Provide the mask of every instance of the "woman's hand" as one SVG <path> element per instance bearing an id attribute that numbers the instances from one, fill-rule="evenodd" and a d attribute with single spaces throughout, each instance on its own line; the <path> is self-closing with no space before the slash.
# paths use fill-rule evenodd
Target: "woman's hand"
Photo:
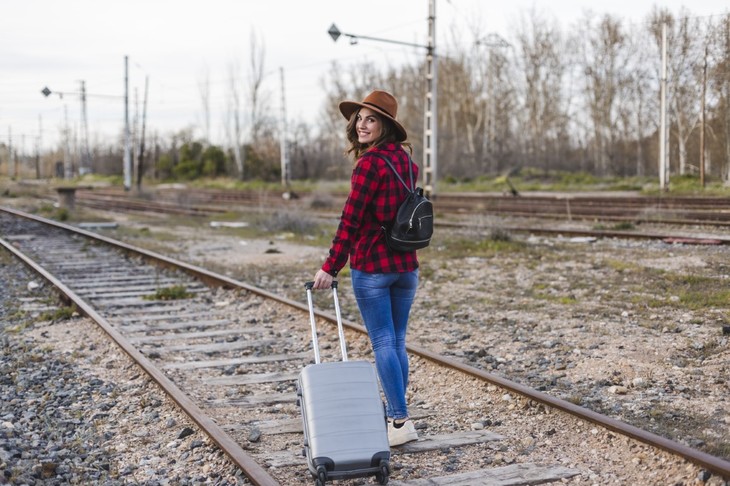
<path id="1" fill-rule="evenodd" d="M 331 286 L 334 279 L 331 275 L 324 271 L 320 269 L 315 275 L 314 280 L 313 289 L 329 289 Z"/>

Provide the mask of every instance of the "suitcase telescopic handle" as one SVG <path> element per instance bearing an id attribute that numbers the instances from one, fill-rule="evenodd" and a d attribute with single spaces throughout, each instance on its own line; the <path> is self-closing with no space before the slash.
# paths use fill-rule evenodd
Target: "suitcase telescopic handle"
<path id="1" fill-rule="evenodd" d="M 315 316 L 312 295 L 312 291 L 314 282 L 310 281 L 305 283 L 305 287 L 307 292 L 307 300 L 309 309 L 313 348 L 314 348 L 315 359 L 315 363 L 320 364 L 320 357 Z M 333 291 L 333 295 L 340 345 L 342 356 L 342 361 L 348 361 L 346 345 L 337 290 L 337 282 L 336 280 L 332 282 L 331 287 Z"/>

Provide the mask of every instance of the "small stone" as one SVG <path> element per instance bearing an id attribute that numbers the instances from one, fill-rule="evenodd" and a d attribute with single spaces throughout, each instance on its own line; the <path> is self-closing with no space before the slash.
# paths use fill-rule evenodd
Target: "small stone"
<path id="1" fill-rule="evenodd" d="M 259 428 L 257 427 L 252 427 L 252 428 L 249 433 L 248 438 L 249 442 L 258 442 L 260 439 L 262 434 Z"/>
<path id="2" fill-rule="evenodd" d="M 712 475 L 709 471 L 705 470 L 702 470 L 698 473 L 697 478 L 700 482 L 705 483 L 710 479 Z"/>
<path id="3" fill-rule="evenodd" d="M 47 479 L 54 477 L 56 474 L 56 470 L 59 464 L 52 462 L 45 462 L 42 464 L 42 468 L 41 472 L 42 478 Z"/>
<path id="4" fill-rule="evenodd" d="M 520 440 L 520 441 L 523 447 L 528 448 L 534 446 L 536 441 L 533 437 L 525 437 Z"/>

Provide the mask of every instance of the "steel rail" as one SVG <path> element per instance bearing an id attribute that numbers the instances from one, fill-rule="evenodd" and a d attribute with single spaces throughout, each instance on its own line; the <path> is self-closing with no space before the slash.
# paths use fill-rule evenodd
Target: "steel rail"
<path id="1" fill-rule="evenodd" d="M 711 455 L 642 429 L 528 387 L 461 362 L 440 355 L 420 346 L 409 344 L 406 349 L 411 353 L 441 366 L 445 366 L 498 386 L 577 417 L 686 459 L 719 475 L 726 479 L 730 478 L 730 461 Z M 214 285 L 244 289 L 308 313 L 308 307 L 303 304 L 202 268 L 101 236 L 87 231 L 18 211 L 0 208 L 18 215 L 77 232 L 121 248 L 149 259 L 155 260 L 164 265 L 184 270 Z M 365 327 L 343 319 L 343 326 L 360 333 L 367 334 Z M 316 309 L 315 315 L 334 325 L 336 316 Z"/>
<path id="2" fill-rule="evenodd" d="M 511 226 L 501 226 L 498 228 L 508 231 L 523 233 L 543 234 L 556 236 L 560 235 L 604 237 L 611 238 L 665 240 L 680 239 L 685 242 L 692 244 L 707 244 L 730 245 L 730 238 L 719 236 L 699 237 L 685 236 L 679 237 L 675 235 L 656 233 L 647 233 L 632 231 L 604 230 L 557 229 L 546 228 Z M 436 226 L 456 228 L 464 228 L 466 224 L 457 222 L 436 222 Z M 483 229 L 488 229 L 486 224 Z"/>

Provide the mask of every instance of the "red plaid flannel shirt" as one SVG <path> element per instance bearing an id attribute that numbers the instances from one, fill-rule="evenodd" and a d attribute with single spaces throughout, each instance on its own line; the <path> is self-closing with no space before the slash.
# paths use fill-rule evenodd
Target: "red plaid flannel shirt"
<path id="1" fill-rule="evenodd" d="M 382 227 L 384 223 L 388 223 L 394 219 L 398 208 L 408 193 L 382 158 L 371 154 L 376 152 L 387 157 L 406 183 L 409 183 L 408 163 L 409 157 L 400 144 L 388 143 L 370 149 L 357 162 L 351 177 L 351 190 L 344 206 L 339 225 L 329 251 L 329 255 L 322 267 L 324 271 L 334 276 L 343 268 L 349 257 L 351 268 L 368 273 L 399 273 L 412 271 L 419 267 L 416 252 L 395 252 L 388 249 Z M 413 166 L 414 184 L 418 179 L 418 167 L 414 162 Z"/>

